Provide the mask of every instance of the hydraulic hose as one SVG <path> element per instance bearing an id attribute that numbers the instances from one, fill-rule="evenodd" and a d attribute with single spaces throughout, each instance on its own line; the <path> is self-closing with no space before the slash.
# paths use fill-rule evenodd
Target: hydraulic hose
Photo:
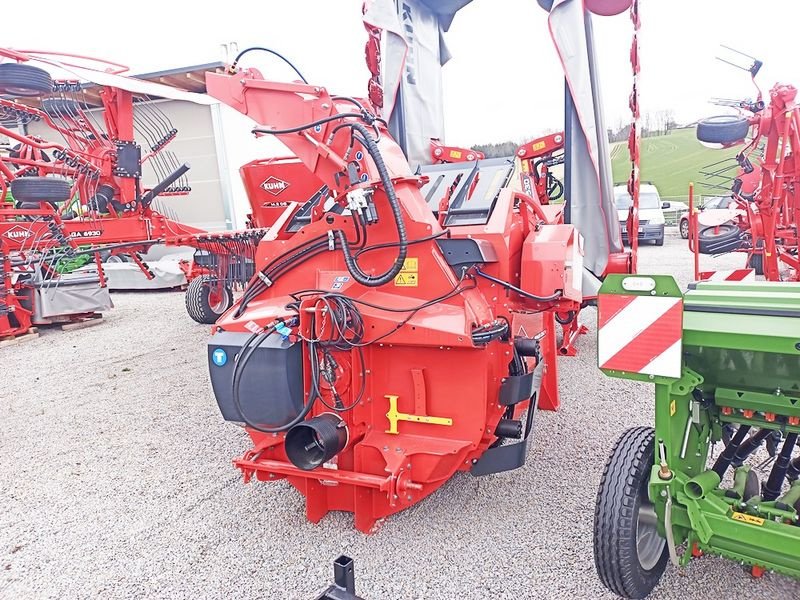
<path id="1" fill-rule="evenodd" d="M 260 333 L 256 333 L 250 336 L 243 345 L 243 349 L 236 361 L 232 379 L 232 400 L 243 421 L 251 428 L 264 433 L 276 433 L 285 431 L 304 420 L 313 407 L 318 394 L 312 390 L 303 408 L 297 416 L 287 423 L 274 427 L 265 427 L 253 422 L 243 413 L 239 394 L 242 374 L 247 363 L 254 352 L 274 331 L 276 327 L 272 326 Z M 312 346 L 311 353 L 315 352 Z M 312 360 L 312 371 L 314 366 Z M 316 375 L 312 373 L 312 378 Z"/>
<path id="2" fill-rule="evenodd" d="M 358 123 L 351 123 L 350 126 L 361 134 L 360 141 L 372 158 L 384 188 L 385 193 L 391 209 L 398 235 L 398 255 L 390 269 L 379 276 L 370 276 L 362 271 L 351 251 L 343 231 L 339 230 L 335 232 L 342 250 L 345 264 L 356 282 L 367 287 L 377 287 L 389 283 L 402 269 L 407 253 L 407 234 L 399 202 L 386 166 L 377 145 L 364 126 Z"/>
<path id="3" fill-rule="evenodd" d="M 741 445 L 736 452 L 732 461 L 733 467 L 740 467 L 747 458 L 760 447 L 766 438 L 772 434 L 772 430 L 768 429 L 761 429 L 748 437 Z"/>
<path id="4" fill-rule="evenodd" d="M 749 431 L 751 427 L 748 425 L 740 425 L 733 437 L 715 463 L 712 469 L 722 478 L 736 455 L 746 435 Z"/>
<path id="5" fill-rule="evenodd" d="M 771 471 L 767 482 L 763 485 L 762 492 L 762 496 L 765 501 L 769 501 L 776 500 L 779 496 L 788 470 L 790 466 L 791 457 L 798 439 L 798 433 L 788 433 L 781 451 Z"/>

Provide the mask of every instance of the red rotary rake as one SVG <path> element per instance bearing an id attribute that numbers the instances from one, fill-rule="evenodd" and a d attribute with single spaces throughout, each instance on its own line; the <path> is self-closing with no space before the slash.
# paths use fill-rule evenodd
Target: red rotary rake
<path id="1" fill-rule="evenodd" d="M 0 108 L 0 133 L 13 141 L 10 153 L 0 157 L 0 234 L 5 272 L 17 274 L 4 278 L 4 323 L 0 323 L 0 336 L 21 334 L 36 320 L 35 305 L 23 298 L 35 293 L 26 271 L 31 270 L 51 287 L 63 261 L 87 252 L 95 254 L 100 288 L 105 286 L 98 250 L 129 255 L 148 277 L 154 276 L 138 254 L 159 243 L 197 248 L 199 260 L 188 268 L 187 311 L 197 322 L 212 323 L 232 304 L 231 286 L 245 283 L 252 273 L 252 262 L 262 229 L 212 234 L 169 218 L 156 208 L 158 196 L 185 195 L 191 190 L 185 177 L 190 166 L 180 163 L 168 147 L 178 133 L 164 113 L 143 94 L 137 93 L 129 78 L 115 77 L 112 84 L 101 85 L 102 115 L 89 109 L 83 97 L 85 87 L 78 80 L 53 80 L 48 72 L 27 62 L 36 61 L 51 64 L 50 53 L 0 50 L 0 56 L 16 61 L 0 63 Z M 58 142 L 43 139 L 24 131 L 34 121 L 44 122 Z M 143 169 L 149 166 L 160 183 L 147 190 L 142 185 Z M 37 97 L 38 107 L 24 100 Z M 124 69 L 115 64 L 111 70 L 116 74 Z M 58 277 L 58 285 L 65 285 L 66 278 Z M 71 65 L 56 61 L 55 66 Z"/>
<path id="2" fill-rule="evenodd" d="M 800 167 L 796 154 L 800 149 L 800 108 L 796 102 L 797 90 L 794 86 L 778 83 L 769 92 L 769 100 L 766 104 L 759 89 L 756 101 L 722 101 L 727 105 L 736 107 L 744 116 L 727 115 L 709 118 L 698 123 L 697 136 L 700 141 L 728 147 L 742 144 L 752 126 L 753 137 L 736 156 L 739 172 L 733 183 L 731 193 L 735 203 L 728 211 L 714 211 L 713 216 L 700 216 L 694 209 L 690 213 L 691 244 L 695 252 L 710 254 L 738 251 L 747 253 L 747 265 L 770 281 L 800 281 L 800 270 L 798 226 L 800 219 Z M 754 79 L 762 63 L 754 59 L 747 69 Z"/>

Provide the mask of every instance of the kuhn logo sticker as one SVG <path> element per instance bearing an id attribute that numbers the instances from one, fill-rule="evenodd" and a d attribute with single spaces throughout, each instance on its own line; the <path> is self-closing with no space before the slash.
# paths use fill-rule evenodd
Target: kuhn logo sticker
<path id="1" fill-rule="evenodd" d="M 261 188 L 273 195 L 277 196 L 287 188 L 288 188 L 290 184 L 283 180 L 277 178 L 273 176 L 269 176 L 261 185 Z"/>
<path id="2" fill-rule="evenodd" d="M 6 237 L 12 240 L 19 240 L 26 239 L 32 236 L 33 234 L 30 230 L 17 226 L 8 230 L 5 234 Z"/>

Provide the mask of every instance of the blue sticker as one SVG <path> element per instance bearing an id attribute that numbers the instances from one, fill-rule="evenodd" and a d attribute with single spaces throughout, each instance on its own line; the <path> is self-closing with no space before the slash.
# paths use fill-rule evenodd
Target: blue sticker
<path id="1" fill-rule="evenodd" d="M 350 277 L 348 276 L 337 276 L 335 279 L 336 282 L 348 282 L 350 279 Z"/>
<path id="2" fill-rule="evenodd" d="M 219 367 L 224 366 L 227 362 L 227 358 L 228 360 L 227 354 L 224 349 L 218 348 L 213 351 L 212 356 L 212 360 L 215 365 Z"/>
<path id="3" fill-rule="evenodd" d="M 360 179 L 362 182 L 366 182 L 368 179 L 368 175 L 365 173 L 361 175 Z"/>
<path id="4" fill-rule="evenodd" d="M 320 133 L 322 129 L 321 125 L 316 125 L 314 128 L 315 132 Z"/>
<path id="5" fill-rule="evenodd" d="M 355 156 L 358 161 L 362 160 L 363 158 L 363 154 L 361 151 L 357 151 Z"/>

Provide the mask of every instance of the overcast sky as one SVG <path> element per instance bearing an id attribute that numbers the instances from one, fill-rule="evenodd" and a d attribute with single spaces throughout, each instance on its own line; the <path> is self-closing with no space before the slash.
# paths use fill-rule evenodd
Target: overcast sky
<path id="1" fill-rule="evenodd" d="M 364 96 L 368 74 L 364 62 L 365 32 L 361 23 L 361 0 L 227 0 L 211 3 L 220 9 L 213 13 L 194 1 L 138 0 L 130 4 L 95 0 L 37 0 L 34 18 L 4 28 L 3 43 L 13 48 L 48 49 L 100 56 L 130 65 L 133 73 L 172 68 L 220 60 L 220 43 L 237 41 L 241 49 L 251 45 L 267 46 L 288 56 L 312 83 L 319 83 L 338 93 Z M 671 109 L 680 123 L 721 112 L 707 101 L 714 96 L 751 97 L 755 94 L 748 75 L 713 59 L 724 43 L 763 59 L 765 65 L 758 79 L 765 92 L 778 80 L 800 84 L 800 69 L 796 55 L 800 3 L 796 0 L 641 0 L 641 97 L 644 112 Z M 563 128 L 563 76 L 547 30 L 546 14 L 534 0 L 475 0 L 457 15 L 446 38 L 453 58 L 444 68 L 446 142 L 462 145 L 525 139 L 544 131 Z M 632 81 L 628 58 L 632 29 L 627 13 L 620 16 L 594 19 L 608 125 L 612 127 L 628 119 L 627 100 Z M 270 78 L 293 80 L 291 72 L 276 61 L 254 56 L 251 60 Z"/>

